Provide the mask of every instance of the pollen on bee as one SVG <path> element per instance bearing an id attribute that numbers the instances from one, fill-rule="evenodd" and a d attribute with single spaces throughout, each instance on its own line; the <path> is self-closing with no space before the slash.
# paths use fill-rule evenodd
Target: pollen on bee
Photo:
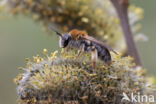
<path id="1" fill-rule="evenodd" d="M 94 47 L 96 46 L 92 46 L 92 49 L 96 48 Z"/>

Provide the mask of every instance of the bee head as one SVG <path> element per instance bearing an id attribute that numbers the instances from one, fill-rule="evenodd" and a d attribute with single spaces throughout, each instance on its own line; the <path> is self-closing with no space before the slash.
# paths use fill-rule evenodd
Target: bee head
<path id="1" fill-rule="evenodd" d="M 72 38 L 70 34 L 69 33 L 65 34 L 62 34 L 54 29 L 53 26 L 49 25 L 48 24 L 49 28 L 50 29 L 56 33 L 56 35 L 58 35 L 60 37 L 59 44 L 60 47 L 63 48 L 67 47 L 69 42 Z"/>
<path id="2" fill-rule="evenodd" d="M 70 34 L 66 33 L 68 34 L 65 34 L 61 36 L 60 37 L 59 45 L 62 49 L 63 48 L 67 47 L 69 43 L 72 38 Z"/>

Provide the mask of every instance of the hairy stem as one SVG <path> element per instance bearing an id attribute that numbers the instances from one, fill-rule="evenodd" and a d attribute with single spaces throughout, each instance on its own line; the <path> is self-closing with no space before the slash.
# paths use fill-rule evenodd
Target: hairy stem
<path id="1" fill-rule="evenodd" d="M 136 65 L 138 66 L 142 66 L 142 63 L 137 49 L 133 38 L 133 34 L 130 27 L 128 16 L 128 12 L 129 0 L 111 0 L 111 1 L 115 8 L 117 13 L 120 20 L 121 26 L 123 31 L 127 46 L 127 52 L 130 56 L 134 57 Z"/>

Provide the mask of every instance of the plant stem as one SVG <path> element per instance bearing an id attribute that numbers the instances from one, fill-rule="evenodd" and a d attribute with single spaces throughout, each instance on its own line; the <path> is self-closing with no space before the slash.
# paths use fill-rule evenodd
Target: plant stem
<path id="1" fill-rule="evenodd" d="M 142 66 L 142 64 L 138 51 L 136 47 L 136 45 L 133 38 L 133 34 L 130 27 L 128 16 L 128 12 L 129 0 L 111 0 L 111 1 L 115 8 L 117 13 L 120 20 L 121 26 L 123 31 L 127 46 L 127 52 L 130 56 L 134 57 L 135 62 L 137 66 Z"/>

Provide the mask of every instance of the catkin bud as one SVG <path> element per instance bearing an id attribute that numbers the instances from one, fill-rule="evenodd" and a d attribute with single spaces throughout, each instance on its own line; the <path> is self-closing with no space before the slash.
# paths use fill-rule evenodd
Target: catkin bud
<path id="1" fill-rule="evenodd" d="M 72 104 L 116 104 L 114 103 L 120 104 L 122 100 L 122 93 L 125 92 L 129 96 L 132 92 L 135 93 L 140 92 L 138 93 L 145 94 L 146 92 L 145 84 L 146 86 L 145 80 L 145 74 L 138 75 L 144 71 L 144 69 L 140 68 L 135 69 L 132 63 L 132 57 L 126 57 L 122 58 L 112 53 L 112 64 L 110 65 L 105 64 L 99 60 L 95 72 L 92 68 L 92 63 L 90 59 L 90 55 L 84 54 L 79 60 L 75 60 L 77 55 L 75 51 L 71 50 L 67 53 L 62 51 L 61 53 L 57 54 L 58 52 L 54 52 L 49 57 L 46 53 L 46 57 L 42 58 L 43 60 L 39 61 L 38 63 L 34 62 L 29 69 L 26 68 L 24 73 L 19 75 L 15 80 L 17 84 L 17 90 L 19 98 L 19 103 L 24 104 L 30 103 L 33 104 Z M 128 104 L 130 103 L 125 101 L 124 104 Z M 37 57 L 40 58 L 40 56 Z"/>

